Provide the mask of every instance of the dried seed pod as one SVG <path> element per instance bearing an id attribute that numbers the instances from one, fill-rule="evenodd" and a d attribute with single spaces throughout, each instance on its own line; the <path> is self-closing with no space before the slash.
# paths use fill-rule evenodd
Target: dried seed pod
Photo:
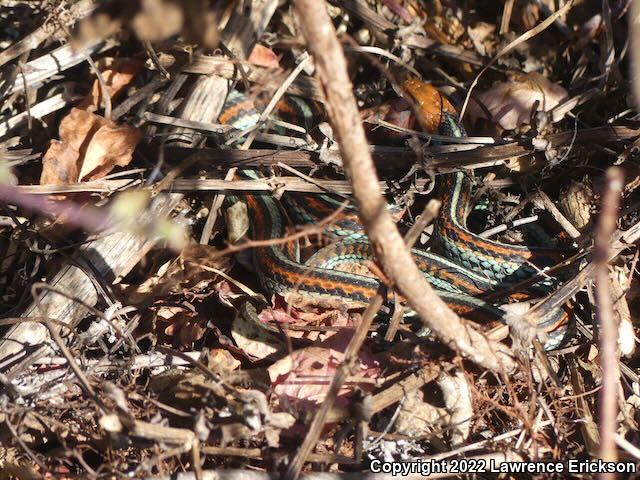
<path id="1" fill-rule="evenodd" d="M 568 188 L 560 197 L 559 204 L 559 208 L 567 218 L 579 231 L 583 232 L 591 222 L 593 199 L 593 191 L 588 180 L 586 179 L 581 182 L 571 181 Z"/>

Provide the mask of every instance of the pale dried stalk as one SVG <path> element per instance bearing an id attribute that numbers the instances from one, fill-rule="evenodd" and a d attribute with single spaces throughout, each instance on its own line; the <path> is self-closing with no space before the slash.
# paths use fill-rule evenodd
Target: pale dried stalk
<path id="1" fill-rule="evenodd" d="M 257 191 L 268 191 L 278 189 L 285 191 L 320 193 L 349 194 L 352 189 L 348 182 L 341 180 L 314 180 L 313 184 L 303 179 L 289 176 L 275 179 L 264 178 L 253 180 L 237 180 L 230 182 L 224 179 L 198 179 L 178 178 L 166 183 L 160 189 L 155 186 L 146 189 L 163 190 L 174 192 L 199 192 L 210 191 L 214 192 Z M 141 182 L 135 179 L 120 179 L 106 180 L 102 179 L 97 181 L 58 185 L 23 185 L 12 187 L 14 191 L 21 195 L 27 194 L 44 195 L 80 192 L 109 193 L 138 186 Z M 414 188 L 408 191 L 420 191 L 427 186 L 428 180 L 417 180 Z M 383 191 L 389 191 L 389 186 L 381 181 L 379 187 Z"/>
<path id="2" fill-rule="evenodd" d="M 326 94 L 331 122 L 338 138 L 345 169 L 352 184 L 354 195 L 358 203 L 360 217 L 378 258 L 388 276 L 394 283 L 427 325 L 446 343 L 477 363 L 497 372 L 511 371 L 514 367 L 513 360 L 504 353 L 507 349 L 500 344 L 491 342 L 477 332 L 466 327 L 438 296 L 428 284 L 414 262 L 386 207 L 386 203 L 381 194 L 376 173 L 347 72 L 346 60 L 327 12 L 325 3 L 311 0 L 297 0 L 294 5 L 295 11 L 308 47 L 316 62 L 317 76 Z M 312 423 L 308 434 L 286 472 L 285 479 L 292 480 L 297 478 L 308 455 L 314 447 L 319 437 L 323 423 L 331 405 L 332 396 L 328 394 Z M 345 353 L 346 359 L 363 340 L 358 329 Z M 342 375 L 336 375 L 331 383 L 330 392 L 339 387 Z M 370 313 L 380 296 L 376 296 L 364 316 Z"/>
<path id="3" fill-rule="evenodd" d="M 617 461 L 617 454 L 615 440 L 617 421 L 617 396 L 620 375 L 617 359 L 617 326 L 613 313 L 608 264 L 610 240 L 616 229 L 621 192 L 623 187 L 624 180 L 622 172 L 618 168 L 612 167 L 607 171 L 605 189 L 603 193 L 600 217 L 595 239 L 595 245 L 593 256 L 596 272 L 595 294 L 597 307 L 596 314 L 600 330 L 600 360 L 602 371 L 602 388 L 600 392 L 600 458 L 604 461 L 613 462 Z M 604 474 L 599 478 L 615 478 L 615 474 Z"/>
<path id="4" fill-rule="evenodd" d="M 330 109 L 330 117 L 338 138 L 345 169 L 352 185 L 353 192 L 358 204 L 361 219 L 385 272 L 429 327 L 433 329 L 445 343 L 477 363 L 496 372 L 513 369 L 514 365 L 510 358 L 503 354 L 505 347 L 496 343 L 491 343 L 478 333 L 467 328 L 455 314 L 451 312 L 426 281 L 414 262 L 386 207 L 386 203 L 380 192 L 378 180 L 352 91 L 352 86 L 347 74 L 345 59 L 325 9 L 308 0 L 299 0 L 296 5 L 305 39 L 315 59 L 318 77 L 325 91 Z"/>

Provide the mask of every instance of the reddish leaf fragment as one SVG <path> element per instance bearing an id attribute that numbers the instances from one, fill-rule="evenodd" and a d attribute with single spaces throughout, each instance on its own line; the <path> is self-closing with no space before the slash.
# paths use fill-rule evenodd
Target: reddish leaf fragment
<path id="1" fill-rule="evenodd" d="M 248 59 L 249 63 L 254 64 L 252 65 L 263 67 L 275 69 L 279 68 L 279 59 L 275 53 L 270 49 L 260 44 L 256 44 L 251 53 Z"/>
<path id="2" fill-rule="evenodd" d="M 344 352 L 350 339 L 353 334 L 353 330 L 342 330 L 325 341 L 315 346 L 297 350 L 270 366 L 268 370 L 274 392 L 278 395 L 285 398 L 299 409 L 311 409 L 316 407 L 323 402 L 331 382 L 338 368 L 344 360 Z M 374 380 L 380 376 L 380 369 L 378 364 L 367 351 L 361 350 L 358 355 L 358 360 L 352 373 L 351 381 L 347 381 L 341 389 L 336 400 L 336 406 L 345 406 L 351 392 L 357 387 L 366 391 L 371 391 Z"/>
<path id="3" fill-rule="evenodd" d="M 109 96 L 112 99 L 117 98 L 124 90 L 144 68 L 144 63 L 139 60 L 123 58 L 110 61 L 112 62 L 99 71 L 106 85 Z M 85 110 L 94 110 L 100 107 L 103 101 L 103 91 L 97 78 L 93 82 L 91 91 L 78 108 Z"/>

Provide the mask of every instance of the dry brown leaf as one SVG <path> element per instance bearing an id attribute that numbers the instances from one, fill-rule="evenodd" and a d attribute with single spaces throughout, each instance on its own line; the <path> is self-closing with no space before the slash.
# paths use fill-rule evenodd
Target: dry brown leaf
<path id="1" fill-rule="evenodd" d="M 393 125 L 406 129 L 414 129 L 415 125 L 415 120 L 410 103 L 403 99 L 394 99 L 377 107 L 365 109 L 361 111 L 361 117 L 364 122 L 365 130 L 369 139 L 373 142 L 387 141 L 391 139 L 402 138 L 407 137 L 406 133 L 400 132 L 385 128 L 379 128 L 377 124 L 380 119 Z"/>
<path id="2" fill-rule="evenodd" d="M 562 87 L 550 81 L 543 76 L 535 72 L 527 75 L 520 75 L 510 81 L 498 83 L 488 90 L 477 96 L 491 114 L 491 122 L 499 124 L 504 130 L 512 130 L 525 124 L 529 124 L 533 113 L 538 112 L 548 112 L 568 97 L 568 92 Z M 469 116 L 474 121 L 486 118 L 485 112 L 474 102 L 470 102 Z"/>
<path id="3" fill-rule="evenodd" d="M 53 140 L 43 159 L 43 169 L 40 184 L 56 184 L 74 183 L 78 180 L 84 154 L 83 148 L 88 137 L 92 136 L 100 126 L 100 117 L 79 109 L 73 108 L 62 120 L 59 127 L 60 141 Z"/>
<path id="4" fill-rule="evenodd" d="M 304 311 L 288 306 L 275 307 L 262 310 L 258 316 L 260 320 L 266 323 L 281 323 L 287 331 L 287 335 L 292 338 L 304 339 L 314 341 L 319 339 L 323 340 L 334 334 L 335 331 L 322 332 L 321 329 L 315 330 L 301 330 L 287 329 L 287 325 L 296 326 L 323 327 L 323 326 L 336 327 L 350 327 L 355 328 L 359 322 L 353 322 L 356 317 L 334 309 L 315 311 Z"/>
<path id="5" fill-rule="evenodd" d="M 480 55 L 484 56 L 493 50 L 494 39 L 492 38 L 497 27 L 493 24 L 482 22 L 478 22 L 475 26 L 467 28 L 467 32 L 476 50 Z"/>
<path id="6" fill-rule="evenodd" d="M 117 98 L 133 80 L 144 68 L 144 63 L 140 60 L 125 58 L 109 59 L 104 62 L 104 67 L 99 65 L 100 73 L 106 85 L 108 93 L 110 98 Z M 76 107 L 84 110 L 92 108 L 97 109 L 103 101 L 103 91 L 97 78 L 93 83 L 92 89 L 83 102 Z"/>
<path id="7" fill-rule="evenodd" d="M 418 389 L 411 392 L 408 392 L 400 406 L 399 412 L 394 425 L 394 432 L 403 435 L 413 436 L 426 435 L 434 430 L 442 428 L 442 424 L 446 422 L 450 415 L 445 408 L 437 407 L 424 400 L 424 394 L 422 390 Z"/>
<path id="8" fill-rule="evenodd" d="M 87 111 L 73 108 L 70 112 L 62 121 L 59 128 L 60 136 L 60 141 L 53 141 L 43 158 L 43 169 L 40 183 L 57 185 L 61 184 L 74 183 L 81 180 L 94 180 L 102 177 L 112 170 L 115 166 L 126 166 L 131 160 L 133 152 L 142 134 L 139 130 L 134 127 L 126 125 L 117 125 L 111 121 Z"/>
<path id="9" fill-rule="evenodd" d="M 580 232 L 584 232 L 591 223 L 594 198 L 594 194 L 588 178 L 585 178 L 580 181 L 570 180 L 569 184 L 559 197 L 559 208 L 567 218 Z"/>
<path id="10" fill-rule="evenodd" d="M 241 362 L 237 359 L 227 350 L 218 348 L 210 350 L 207 355 L 207 365 L 212 371 L 219 372 L 226 372 L 236 370 L 241 366 Z"/>
<path id="11" fill-rule="evenodd" d="M 248 211 L 246 203 L 242 201 L 238 201 L 225 210 L 224 215 L 225 221 L 227 228 L 227 239 L 230 244 L 234 244 L 247 235 L 250 228 L 250 223 Z"/>
<path id="12" fill-rule="evenodd" d="M 260 360 L 278 355 L 284 351 L 286 347 L 281 336 L 275 333 L 238 313 L 235 316 L 232 324 L 231 335 L 235 343 L 245 356 L 253 360 Z"/>
<path id="13" fill-rule="evenodd" d="M 124 167 L 129 164 L 132 158 L 133 151 L 142 136 L 142 132 L 138 129 L 129 125 L 116 125 L 109 121 L 105 121 L 90 141 L 83 162 L 79 177 L 79 181 L 89 181 L 101 178 L 111 171 L 116 166 Z"/>
<path id="14" fill-rule="evenodd" d="M 166 263 L 157 268 L 157 273 L 148 275 L 146 280 L 138 285 L 127 286 L 120 291 L 128 303 L 136 305 L 143 303 L 149 304 L 173 294 L 180 295 L 195 296 L 201 299 L 218 291 L 220 282 L 219 276 L 212 268 L 225 272 L 231 268 L 233 261 L 228 257 L 222 257 L 215 254 L 219 251 L 210 245 L 190 244 L 183 249 L 179 258 Z"/>
<path id="15" fill-rule="evenodd" d="M 80 152 L 83 147 L 86 147 L 87 138 L 93 135 L 103 124 L 105 120 L 104 118 L 76 108 L 72 108 L 70 112 L 62 120 L 59 127 L 59 133 L 61 141 L 74 150 Z"/>
<path id="16" fill-rule="evenodd" d="M 522 6 L 520 10 L 519 15 L 514 18 L 519 18 L 523 29 L 528 30 L 533 29 L 540 21 L 540 8 L 538 4 L 532 2 L 528 2 Z"/>
<path id="17" fill-rule="evenodd" d="M 292 429 L 296 422 L 296 418 L 288 412 L 276 412 L 270 414 L 265 425 L 264 435 L 269 447 L 276 448 L 282 445 L 281 437 L 284 431 Z"/>
<path id="18" fill-rule="evenodd" d="M 40 184 L 54 184 L 52 185 L 74 183 L 77 181 L 79 172 L 79 152 L 57 140 L 52 140 L 50 145 L 42 160 L 43 164 L 43 168 L 40 181 Z"/>
<path id="19" fill-rule="evenodd" d="M 624 182 L 625 186 L 624 189 L 626 195 L 632 192 L 637 189 L 640 185 L 640 166 L 634 161 L 627 159 L 618 164 L 618 167 L 622 169 L 624 174 Z M 636 139 L 635 144 L 640 143 Z"/>
<path id="20" fill-rule="evenodd" d="M 188 289 L 194 293 L 199 295 L 209 290 L 213 282 L 220 282 L 220 275 L 212 269 L 224 272 L 228 272 L 234 263 L 232 258 L 219 255 L 219 250 L 213 246 L 191 243 L 184 248 L 181 252 L 179 270 L 183 277 L 183 281 L 179 286 L 180 290 Z M 178 294 L 178 289 L 174 287 L 174 292 Z M 217 286 L 213 287 L 217 290 Z"/>

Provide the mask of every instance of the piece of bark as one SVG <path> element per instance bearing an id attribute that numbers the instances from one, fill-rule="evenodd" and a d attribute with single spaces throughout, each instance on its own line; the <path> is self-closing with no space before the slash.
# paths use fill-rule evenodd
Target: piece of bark
<path id="1" fill-rule="evenodd" d="M 222 39 L 228 49 L 238 58 L 242 60 L 247 58 L 257 42 L 262 36 L 273 15 L 278 4 L 278 0 L 265 0 L 263 1 L 238 2 L 235 10 L 228 22 L 222 34 Z"/>
<path id="2" fill-rule="evenodd" d="M 91 306 L 95 306 L 100 298 L 92 277 L 99 276 L 108 283 L 126 274 L 125 270 L 131 268 L 149 246 L 149 238 L 136 232 L 126 231 L 117 231 L 110 234 L 105 234 L 81 247 L 75 256 L 76 260 L 89 268 L 83 269 L 70 262 L 65 264 L 49 282 L 51 286 Z M 0 341 L 0 371 L 5 371 L 19 362 L 24 367 L 43 354 L 53 354 L 55 349 L 46 327 L 39 322 L 25 321 L 12 326 Z M 87 308 L 74 300 L 48 290 L 42 292 L 37 299 L 20 315 L 22 319 L 45 316 L 63 323 L 72 328 L 80 322 L 87 314 Z M 159 195 L 152 204 L 149 215 L 155 217 L 167 216 L 182 198 L 181 194 Z M 84 272 L 91 270 L 90 276 Z"/>
<path id="3" fill-rule="evenodd" d="M 213 122 L 218 116 L 223 107 L 228 92 L 228 81 L 213 74 L 212 76 L 200 76 L 190 89 L 189 93 L 180 106 L 177 115 L 180 119 L 202 122 Z M 206 138 L 203 134 L 190 128 L 180 127 L 171 127 L 172 133 L 168 135 L 166 142 L 168 146 L 186 148 L 200 148 Z"/>

